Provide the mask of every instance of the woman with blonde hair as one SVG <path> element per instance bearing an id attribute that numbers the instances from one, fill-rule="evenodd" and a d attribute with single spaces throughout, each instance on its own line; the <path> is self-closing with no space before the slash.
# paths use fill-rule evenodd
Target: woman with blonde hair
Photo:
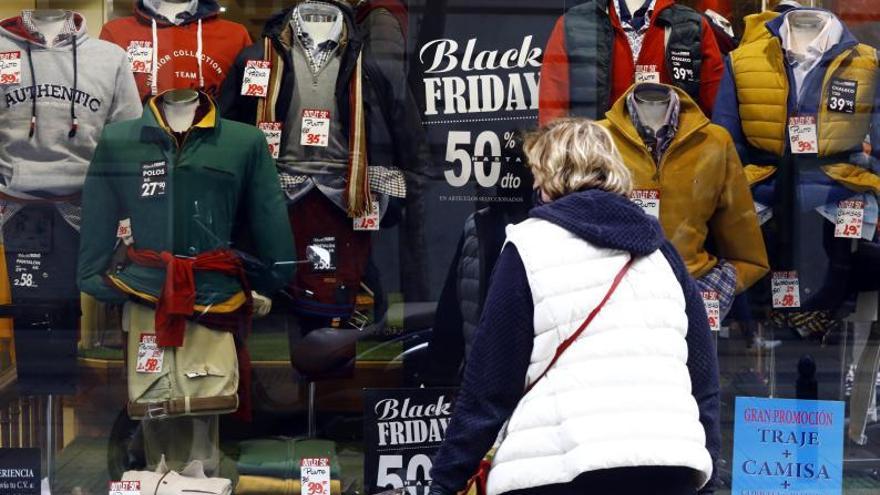
<path id="1" fill-rule="evenodd" d="M 507 239 L 494 272 L 452 420 L 433 465 L 431 495 L 453 494 L 463 489 L 485 453 L 499 440 L 488 478 L 488 494 L 626 494 L 677 495 L 713 492 L 713 466 L 720 446 L 718 364 L 702 298 L 676 251 L 664 238 L 660 225 L 628 199 L 633 183 L 607 130 L 586 119 L 559 119 L 529 136 L 524 147 L 541 202 L 524 222 L 507 227 Z"/>

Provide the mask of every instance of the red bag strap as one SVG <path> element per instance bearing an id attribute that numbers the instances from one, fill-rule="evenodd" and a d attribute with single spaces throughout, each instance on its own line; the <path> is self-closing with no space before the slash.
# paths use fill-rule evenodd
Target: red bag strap
<path id="1" fill-rule="evenodd" d="M 591 323 L 617 289 L 622 280 L 629 270 L 634 262 L 634 260 L 631 256 L 615 277 L 609 289 L 602 300 L 592 311 L 576 331 L 559 345 L 553 358 L 548 366 L 541 375 L 530 384 L 526 389 L 524 395 L 529 393 L 532 389 L 541 379 L 545 377 L 561 356 L 579 337 Z"/>

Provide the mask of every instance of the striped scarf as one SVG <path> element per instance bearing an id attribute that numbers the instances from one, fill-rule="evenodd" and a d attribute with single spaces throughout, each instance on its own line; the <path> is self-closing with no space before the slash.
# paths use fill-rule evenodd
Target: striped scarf
<path id="1" fill-rule="evenodd" d="M 372 211 L 372 199 L 370 195 L 366 138 L 366 123 L 363 96 L 362 54 L 359 54 L 352 76 L 349 95 L 350 105 L 349 164 L 346 182 L 345 198 L 348 216 L 353 218 L 367 214 Z M 271 62 L 271 74 L 266 98 L 259 99 L 257 109 L 257 123 L 278 121 L 275 109 L 279 94 L 284 68 L 284 58 L 276 49 L 271 39 L 264 37 L 264 60 Z"/>

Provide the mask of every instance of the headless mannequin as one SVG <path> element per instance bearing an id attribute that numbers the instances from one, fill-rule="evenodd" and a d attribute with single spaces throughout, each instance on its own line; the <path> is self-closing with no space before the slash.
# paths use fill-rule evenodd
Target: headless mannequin
<path id="1" fill-rule="evenodd" d="M 664 125 L 670 102 L 669 90 L 661 86 L 650 84 L 640 84 L 634 91 L 637 112 L 639 119 L 642 124 L 656 132 Z"/>
<path id="2" fill-rule="evenodd" d="M 640 8 L 645 4 L 645 0 L 624 0 L 623 3 L 625 3 L 630 14 L 633 14 Z M 615 1 L 621 1 L 617 0 Z"/>
<path id="3" fill-rule="evenodd" d="M 316 44 L 319 44 L 327 40 L 335 21 L 341 12 L 337 7 L 327 4 L 314 4 L 304 3 L 299 8 L 299 13 L 305 25 Z"/>
<path id="4" fill-rule="evenodd" d="M 180 89 L 168 92 L 162 98 L 162 106 L 167 123 L 172 130 L 177 133 L 185 132 L 192 126 L 199 103 L 199 92 L 189 89 Z"/>
<path id="5" fill-rule="evenodd" d="M 32 20 L 40 32 L 44 37 L 48 46 L 52 46 L 58 36 L 63 30 L 66 22 L 71 14 L 67 11 L 59 9 L 44 9 L 33 11 Z"/>
<path id="6" fill-rule="evenodd" d="M 161 15 L 167 19 L 171 20 L 173 22 L 177 20 L 177 15 L 185 11 L 189 5 L 189 0 L 162 0 L 159 5 L 158 10 Z"/>
<path id="7" fill-rule="evenodd" d="M 812 41 L 816 39 L 822 31 L 829 20 L 828 16 L 816 11 L 796 11 L 788 14 L 789 23 L 793 36 L 791 49 L 797 55 L 803 54 Z"/>

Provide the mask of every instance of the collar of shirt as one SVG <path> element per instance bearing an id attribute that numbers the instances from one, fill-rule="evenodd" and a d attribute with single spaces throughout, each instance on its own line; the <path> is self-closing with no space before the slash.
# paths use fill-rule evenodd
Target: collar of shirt
<path id="1" fill-rule="evenodd" d="M 632 31 L 643 32 L 648 29 L 650 19 L 653 14 L 656 0 L 646 0 L 642 6 L 634 14 L 630 12 L 625 0 L 613 0 L 613 2 L 617 15 L 620 20 L 622 28 L 626 31 Z"/>
<path id="2" fill-rule="evenodd" d="M 819 15 L 826 19 L 825 25 L 820 32 L 801 53 L 793 51 L 795 34 L 790 23 L 791 17 L 790 13 L 786 15 L 780 30 L 781 43 L 786 54 L 786 58 L 795 73 L 799 88 L 808 73 L 817 66 L 825 54 L 841 41 L 844 30 L 841 21 L 835 16 L 827 12 L 815 11 Z"/>
<path id="3" fill-rule="evenodd" d="M 144 7 L 154 15 L 166 20 L 174 24 L 179 24 L 191 17 L 195 15 L 198 9 L 199 0 L 190 0 L 185 10 L 177 14 L 175 19 L 167 19 L 160 11 L 162 0 L 143 0 Z"/>
<path id="4" fill-rule="evenodd" d="M 305 52 L 312 70 L 316 73 L 324 66 L 332 53 L 339 45 L 342 33 L 343 23 L 342 13 L 337 7 L 327 4 L 303 4 L 294 9 L 292 15 L 292 22 L 295 36 Z M 320 14 L 334 16 L 333 25 L 324 40 L 317 42 L 313 32 L 309 30 L 309 25 L 303 20 L 301 8 L 321 8 Z"/>
<path id="5" fill-rule="evenodd" d="M 632 121 L 638 133 L 654 159 L 658 163 L 671 144 L 678 130 L 679 124 L 680 109 L 681 105 L 679 96 L 674 90 L 670 90 L 670 99 L 663 125 L 656 131 L 642 123 L 637 110 L 637 105 L 634 91 L 629 94 L 626 101 L 629 114 Z"/>
<path id="6" fill-rule="evenodd" d="M 32 37 L 37 41 L 44 44 L 52 45 L 56 44 L 65 39 L 75 34 L 77 30 L 76 25 L 73 13 L 68 13 L 66 20 L 62 29 L 51 44 L 47 42 L 43 33 L 41 33 L 38 27 L 33 20 L 33 10 L 25 10 L 21 12 L 22 24 Z"/>

